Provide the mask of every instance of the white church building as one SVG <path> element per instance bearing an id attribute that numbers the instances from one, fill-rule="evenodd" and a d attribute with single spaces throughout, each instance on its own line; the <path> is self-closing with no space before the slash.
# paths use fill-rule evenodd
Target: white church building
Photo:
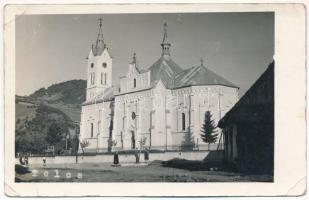
<path id="1" fill-rule="evenodd" d="M 129 150 L 143 147 L 148 149 L 171 150 L 179 150 L 189 128 L 193 135 L 196 149 L 204 149 L 208 147 L 201 139 L 201 129 L 206 111 L 210 111 L 216 124 L 238 100 L 238 87 L 205 67 L 202 58 L 199 66 L 182 68 L 172 60 L 171 51 L 171 44 L 168 39 L 166 23 L 164 26 L 163 40 L 161 44 L 162 52 L 157 61 L 146 69 L 141 69 L 134 54 L 132 62 L 128 64 L 127 71 L 119 80 L 120 84 L 116 86 L 112 85 L 113 59 L 103 38 L 102 24 L 100 21 L 98 37 L 87 58 L 87 83 L 86 100 L 82 105 L 80 131 L 80 142 L 85 142 L 89 145 L 85 148 L 85 152 L 100 152 Z"/>

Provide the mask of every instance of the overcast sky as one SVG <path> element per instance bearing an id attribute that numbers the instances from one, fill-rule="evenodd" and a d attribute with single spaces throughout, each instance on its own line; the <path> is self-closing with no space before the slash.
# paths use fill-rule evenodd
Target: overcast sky
<path id="1" fill-rule="evenodd" d="M 86 79 L 86 58 L 90 52 L 91 44 L 95 42 L 98 30 L 98 18 L 103 17 L 103 26 L 104 38 L 113 57 L 113 83 L 117 85 L 119 77 L 125 74 L 128 68 L 128 64 L 131 60 L 133 52 L 135 51 L 141 68 L 147 68 L 157 60 L 161 54 L 160 44 L 162 40 L 164 22 L 168 23 L 168 34 L 169 40 L 172 44 L 171 55 L 174 61 L 183 68 L 189 68 L 200 64 L 200 58 L 203 57 L 205 66 L 240 87 L 240 96 L 244 93 L 266 69 L 268 64 L 272 61 L 274 53 L 274 13 L 190 13 L 188 14 L 113 14 L 91 15 L 28 15 L 18 16 L 16 20 L 16 95 L 27 95 L 42 87 L 47 87 L 53 84 L 74 79 Z"/>

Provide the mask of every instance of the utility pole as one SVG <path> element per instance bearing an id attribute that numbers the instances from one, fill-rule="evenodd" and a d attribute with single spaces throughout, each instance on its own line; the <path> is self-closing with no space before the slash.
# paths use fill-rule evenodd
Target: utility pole
<path id="1" fill-rule="evenodd" d="M 165 145 L 165 149 L 167 152 L 167 118 L 166 103 L 166 96 L 164 96 L 164 111 L 165 125 L 165 134 L 166 138 Z"/>
<path id="2" fill-rule="evenodd" d="M 79 122 L 75 121 L 74 124 L 75 122 L 75 130 L 76 144 L 75 152 L 76 158 L 76 163 L 78 163 L 78 155 L 79 141 Z"/>
<path id="3" fill-rule="evenodd" d="M 220 99 L 221 95 L 221 90 L 222 89 L 218 88 L 218 111 L 219 121 L 221 118 L 221 97 Z M 221 142 L 223 145 L 222 129 L 220 132 L 219 142 L 218 143 L 217 149 L 218 151 L 221 145 Z"/>
<path id="4" fill-rule="evenodd" d="M 149 145 L 150 149 L 152 144 L 151 143 L 152 137 L 151 139 L 152 135 L 152 112 L 154 111 L 150 111 L 150 121 L 149 134 Z"/>

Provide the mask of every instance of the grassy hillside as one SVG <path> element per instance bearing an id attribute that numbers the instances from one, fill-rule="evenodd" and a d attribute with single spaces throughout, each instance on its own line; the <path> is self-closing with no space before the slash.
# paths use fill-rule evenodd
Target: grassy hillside
<path id="1" fill-rule="evenodd" d="M 75 104 L 80 104 L 85 101 L 86 84 L 86 80 L 70 80 L 72 81 L 61 82 L 63 83 L 54 84 L 46 89 L 44 88 L 39 89 L 29 96 L 31 99 L 35 99 L 43 101 L 50 103 L 54 103 Z"/>
<path id="2" fill-rule="evenodd" d="M 69 128 L 73 128 L 73 123 L 69 117 L 59 110 L 42 104 L 37 106 L 34 108 L 28 108 L 21 104 L 17 104 L 16 109 L 18 109 L 31 112 L 31 115 L 24 112 L 16 112 L 16 118 L 15 141 L 15 148 L 16 152 L 22 152 L 24 153 L 28 152 L 34 154 L 39 154 L 44 152 L 48 146 L 52 146 L 46 142 L 46 137 L 48 133 L 49 129 L 52 124 L 56 124 L 57 126 L 61 127 L 61 133 L 63 140 L 58 142 L 55 145 L 59 147 L 58 149 L 64 148 L 64 137 L 68 134 Z"/>
<path id="3" fill-rule="evenodd" d="M 21 152 L 42 153 L 51 144 L 47 144 L 46 140 L 46 136 L 51 125 L 55 124 L 61 128 L 63 133 L 64 138 L 70 128 L 73 128 L 73 123 L 76 121 L 80 121 L 80 117 L 81 109 L 80 104 L 85 101 L 86 81 L 84 80 L 72 80 L 66 82 L 55 84 L 47 88 L 42 88 L 36 91 L 32 94 L 28 96 L 20 96 L 16 95 L 15 105 L 16 111 L 15 115 L 16 125 L 16 133 L 15 131 L 16 139 L 16 152 Z M 63 148 L 64 140 L 58 143 L 57 145 L 60 149 Z"/>

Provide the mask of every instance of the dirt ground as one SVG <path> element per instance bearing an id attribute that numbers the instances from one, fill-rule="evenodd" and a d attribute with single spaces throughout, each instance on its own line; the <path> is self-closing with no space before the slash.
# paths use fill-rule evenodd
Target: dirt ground
<path id="1" fill-rule="evenodd" d="M 168 167 L 163 167 L 158 160 L 147 165 L 133 166 L 112 166 L 111 164 L 105 163 L 96 164 L 92 163 L 70 164 L 62 164 L 42 166 L 43 165 L 33 165 L 29 166 L 30 173 L 21 175 L 17 174 L 16 177 L 17 181 L 26 182 L 236 182 L 246 182 L 250 181 L 259 182 L 268 182 L 272 181 L 272 176 L 264 175 L 246 175 L 237 173 L 220 171 L 193 171 Z"/>

